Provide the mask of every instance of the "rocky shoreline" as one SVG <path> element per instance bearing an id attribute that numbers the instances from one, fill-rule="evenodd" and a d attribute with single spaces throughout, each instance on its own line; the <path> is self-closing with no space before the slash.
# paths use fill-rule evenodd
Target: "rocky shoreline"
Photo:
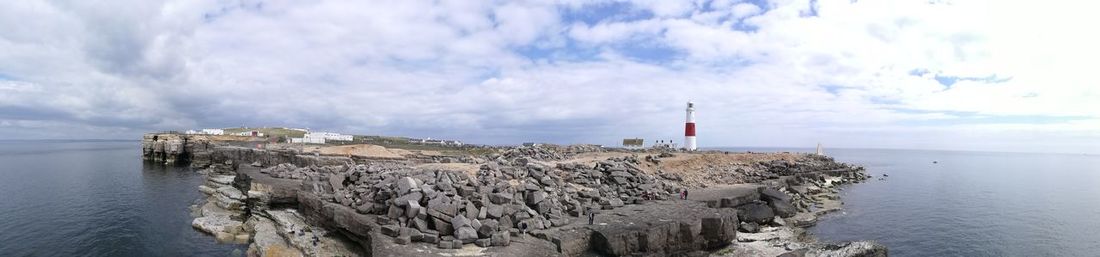
<path id="1" fill-rule="evenodd" d="M 204 203 L 194 206 L 194 228 L 214 235 L 219 242 L 249 244 L 248 256 L 748 256 L 886 256 L 886 248 L 872 242 L 852 242 L 837 245 L 818 243 L 803 231 L 821 216 L 840 207 L 836 192 L 840 186 L 866 180 L 862 168 L 838 163 L 827 157 L 804 154 L 698 152 L 694 153 L 608 150 L 590 146 L 497 148 L 487 154 L 453 154 L 445 156 L 415 152 L 383 158 L 364 156 L 328 156 L 290 151 L 257 149 L 204 143 L 200 153 L 190 152 L 183 143 L 177 151 L 208 177 L 206 183 L 198 188 L 208 196 Z M 158 162 L 169 159 L 164 151 L 146 147 L 145 158 Z M 688 190 L 688 199 L 680 199 L 681 191 Z M 594 224 L 588 224 L 589 213 L 594 213 Z"/>

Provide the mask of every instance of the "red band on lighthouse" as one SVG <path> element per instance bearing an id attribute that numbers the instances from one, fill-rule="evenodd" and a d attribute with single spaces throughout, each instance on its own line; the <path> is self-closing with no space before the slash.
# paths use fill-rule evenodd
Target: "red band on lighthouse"
<path id="1" fill-rule="evenodd" d="M 695 123 L 686 123 L 685 132 L 685 136 L 696 136 L 695 129 Z"/>

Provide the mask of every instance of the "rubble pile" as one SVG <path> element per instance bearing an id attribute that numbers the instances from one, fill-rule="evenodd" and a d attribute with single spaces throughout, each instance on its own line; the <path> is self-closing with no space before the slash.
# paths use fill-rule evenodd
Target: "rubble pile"
<path id="1" fill-rule="evenodd" d="M 524 147 L 510 148 L 503 150 L 498 154 L 491 155 L 489 159 L 506 159 L 510 160 L 518 158 L 526 158 L 543 161 L 552 160 L 560 160 L 568 158 L 567 154 L 551 149 L 557 147 L 545 146 L 540 146 L 538 147 Z"/>
<path id="2" fill-rule="evenodd" d="M 354 208 L 358 213 L 379 215 L 382 233 L 394 237 L 397 243 L 423 242 L 436 244 L 440 248 L 448 249 L 471 243 L 481 246 L 502 246 L 510 244 L 510 236 L 523 230 L 537 230 L 568 225 L 575 218 L 584 215 L 588 209 L 611 209 L 652 199 L 667 199 L 677 187 L 637 169 L 638 159 L 633 157 L 611 158 L 591 166 L 576 164 L 559 164 L 553 167 L 529 160 L 527 156 L 552 156 L 535 151 L 518 156 L 496 158 L 494 162 L 483 164 L 475 174 L 454 170 L 430 169 L 416 169 L 401 165 L 380 163 L 347 167 L 342 169 L 309 167 L 300 169 L 289 165 L 274 166 L 263 171 L 274 176 L 305 177 L 303 189 L 330 201 Z"/>
<path id="3" fill-rule="evenodd" d="M 805 155 L 805 158 L 802 158 L 797 162 L 785 160 L 777 160 L 766 162 L 760 162 L 756 163 L 757 170 L 766 171 L 776 176 L 787 176 L 805 173 L 812 171 L 850 169 L 858 168 L 849 164 L 836 162 L 830 157 L 819 155 Z"/>
<path id="4" fill-rule="evenodd" d="M 752 183 L 759 183 L 763 181 L 777 179 L 784 176 L 790 176 L 822 171 L 863 169 L 859 166 L 836 162 L 830 157 L 808 154 L 801 154 L 794 160 L 782 160 L 760 161 L 748 163 L 732 162 L 713 162 L 701 167 L 695 167 L 683 169 L 675 169 L 671 171 L 684 171 L 680 174 L 695 174 L 690 176 L 685 176 L 677 174 L 659 174 L 663 178 L 676 181 L 681 181 L 682 186 L 703 188 L 713 185 Z M 661 157 L 650 155 L 644 158 L 647 162 L 656 163 L 662 162 Z"/>

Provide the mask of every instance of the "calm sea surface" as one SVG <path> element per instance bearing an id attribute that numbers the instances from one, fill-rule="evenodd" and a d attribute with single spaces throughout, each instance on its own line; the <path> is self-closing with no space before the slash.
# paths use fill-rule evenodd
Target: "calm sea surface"
<path id="1" fill-rule="evenodd" d="M 202 196 L 196 187 L 202 183 L 201 176 L 184 167 L 167 167 L 143 164 L 140 155 L 140 142 L 0 141 L 0 256 L 231 256 L 236 248 L 243 252 L 244 246 L 217 244 L 214 239 L 191 228 L 188 206 Z"/>
<path id="2" fill-rule="evenodd" d="M 827 154 L 840 161 L 864 165 L 874 178 L 864 183 L 851 186 L 842 191 L 841 199 L 845 202 L 844 211 L 826 217 L 811 231 L 824 241 L 858 240 L 876 240 L 888 246 L 890 256 L 1100 256 L 1100 155 L 1005 153 L 944 151 L 827 149 Z M 806 152 L 813 149 L 793 149 Z M 884 173 L 890 176 L 879 180 Z"/>

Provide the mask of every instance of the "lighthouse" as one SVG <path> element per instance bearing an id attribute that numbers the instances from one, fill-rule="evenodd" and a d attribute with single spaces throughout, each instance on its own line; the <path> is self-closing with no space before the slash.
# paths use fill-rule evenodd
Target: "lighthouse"
<path id="1" fill-rule="evenodd" d="M 695 111 L 693 103 L 689 101 L 687 104 L 686 115 L 685 135 L 684 148 L 689 151 L 693 151 L 697 149 L 696 140 L 695 116 L 694 113 Z"/>

